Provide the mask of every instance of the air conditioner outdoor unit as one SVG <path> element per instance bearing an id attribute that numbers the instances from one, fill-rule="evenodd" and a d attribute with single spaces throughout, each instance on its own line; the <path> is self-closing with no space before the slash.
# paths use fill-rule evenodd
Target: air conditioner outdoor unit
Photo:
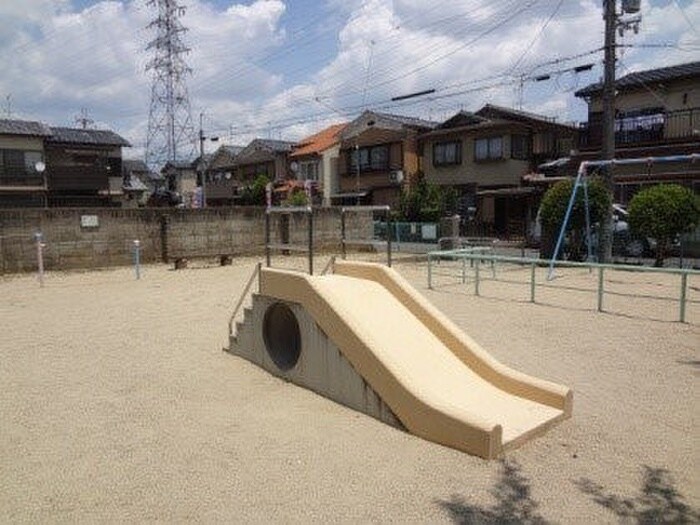
<path id="1" fill-rule="evenodd" d="M 402 170 L 398 170 L 390 172 L 390 180 L 392 183 L 401 184 L 403 181 L 404 175 Z"/>

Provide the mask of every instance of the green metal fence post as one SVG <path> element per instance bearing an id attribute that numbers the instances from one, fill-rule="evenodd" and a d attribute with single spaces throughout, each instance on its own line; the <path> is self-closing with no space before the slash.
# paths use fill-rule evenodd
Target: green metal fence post
<path id="1" fill-rule="evenodd" d="M 603 312 L 603 306 L 604 284 L 604 267 L 600 266 L 598 274 L 598 293 L 597 308 L 599 312 Z"/>
<path id="2" fill-rule="evenodd" d="M 680 303 L 680 322 L 683 323 L 685 322 L 686 306 L 687 281 L 687 273 L 683 273 L 681 276 L 681 280 Z"/>
<path id="3" fill-rule="evenodd" d="M 530 294 L 530 302 L 535 303 L 535 295 L 536 279 L 535 281 L 536 273 L 536 267 L 535 262 L 531 263 L 531 271 Z"/>

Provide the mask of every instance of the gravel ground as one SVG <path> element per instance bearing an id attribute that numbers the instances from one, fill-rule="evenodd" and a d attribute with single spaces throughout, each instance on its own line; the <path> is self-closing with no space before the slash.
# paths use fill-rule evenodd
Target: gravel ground
<path id="1" fill-rule="evenodd" d="M 649 294 L 677 296 L 678 288 L 672 279 L 622 274 L 611 277 L 611 290 L 636 296 L 606 295 L 607 314 L 595 313 L 595 294 L 570 288 L 595 288 L 596 278 L 584 272 L 562 272 L 551 288 L 538 287 L 538 304 L 530 305 L 528 285 L 483 281 L 480 296 L 475 298 L 471 281 L 462 286 L 460 278 L 440 276 L 434 290 L 427 290 L 426 265 L 406 262 L 396 266 L 429 299 L 500 360 L 522 371 L 571 386 L 575 390 L 574 417 L 498 461 L 489 462 L 419 439 L 275 378 L 243 360 L 224 353 L 228 316 L 254 265 L 253 259 L 240 259 L 232 266 L 173 271 L 163 265 L 146 266 L 139 282 L 130 269 L 48 274 L 43 290 L 30 275 L 0 278 L 2 328 L 0 371 L 0 522 L 140 522 L 144 521 L 253 522 L 501 522 L 615 523 L 623 518 L 676 517 L 699 523 L 700 483 L 698 412 L 700 361 L 700 304 L 689 305 L 688 324 L 676 323 L 677 303 L 640 298 Z M 514 268 L 499 268 L 496 276 L 526 284 L 529 274 Z M 697 283 L 691 283 L 689 292 L 698 300 Z"/>

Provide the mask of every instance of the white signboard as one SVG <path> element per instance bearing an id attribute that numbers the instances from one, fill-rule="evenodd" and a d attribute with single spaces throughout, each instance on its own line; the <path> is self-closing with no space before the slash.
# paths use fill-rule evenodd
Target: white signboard
<path id="1" fill-rule="evenodd" d="M 422 239 L 427 240 L 425 239 L 435 240 L 437 237 L 437 228 L 435 224 L 423 224 L 421 227 L 421 233 Z"/>
<path id="2" fill-rule="evenodd" d="M 97 215 L 81 215 L 81 227 L 86 228 L 97 228 L 99 225 L 99 220 Z"/>

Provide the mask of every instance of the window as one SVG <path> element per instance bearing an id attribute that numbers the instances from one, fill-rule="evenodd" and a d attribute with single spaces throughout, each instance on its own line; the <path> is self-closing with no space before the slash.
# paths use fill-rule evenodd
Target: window
<path id="1" fill-rule="evenodd" d="M 502 137 L 490 137 L 492 138 L 475 139 L 475 160 L 478 161 L 503 159 L 503 142 Z"/>
<path id="2" fill-rule="evenodd" d="M 0 151 L 0 175 L 7 177 L 18 178 L 37 176 L 35 164 L 43 159 L 42 153 L 38 151 L 29 151 L 6 149 Z"/>
<path id="3" fill-rule="evenodd" d="M 433 165 L 435 166 L 456 165 L 461 164 L 461 141 L 452 141 L 450 142 L 445 142 L 435 143 L 433 146 Z"/>
<path id="4" fill-rule="evenodd" d="M 511 158 L 519 160 L 528 160 L 530 153 L 529 137 L 526 135 L 521 135 L 515 134 L 511 136 Z"/>
<path id="5" fill-rule="evenodd" d="M 304 181 L 307 180 L 318 181 L 318 161 L 312 161 L 310 162 L 301 162 L 299 165 L 299 179 Z"/>
<path id="6" fill-rule="evenodd" d="M 351 150 L 350 160 L 349 173 L 353 173 L 357 170 L 358 154 L 359 156 L 359 165 L 360 171 L 374 171 L 387 170 L 389 166 L 389 145 L 380 145 L 378 146 L 365 147 Z"/>

